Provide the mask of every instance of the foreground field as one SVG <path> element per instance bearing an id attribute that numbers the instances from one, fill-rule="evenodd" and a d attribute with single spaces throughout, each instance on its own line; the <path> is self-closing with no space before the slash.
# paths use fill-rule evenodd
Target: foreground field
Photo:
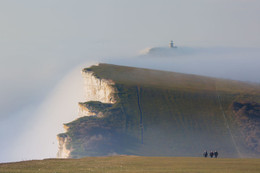
<path id="1" fill-rule="evenodd" d="M 204 158 L 192 158 L 170 157 L 150 157 L 128 156 L 114 156 L 110 157 L 90 157 L 79 159 L 50 159 L 39 161 L 29 161 L 13 163 L 8 163 L 0 164 L 0 173 L 33 173 L 37 172 L 42 173 L 72 173 L 101 172 L 108 173 L 127 172 L 131 173 L 138 172 L 155 172 L 194 173 L 208 173 L 206 172 L 217 173 L 259 173 L 260 171 L 260 159 L 224 159 L 220 158 L 216 159 Z"/>

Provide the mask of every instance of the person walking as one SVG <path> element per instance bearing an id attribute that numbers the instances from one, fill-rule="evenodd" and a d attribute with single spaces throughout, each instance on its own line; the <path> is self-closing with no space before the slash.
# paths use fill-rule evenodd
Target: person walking
<path id="1" fill-rule="evenodd" d="M 213 151 L 210 151 L 210 156 L 212 159 L 214 154 Z"/>
<path id="2" fill-rule="evenodd" d="M 207 150 L 205 150 L 203 154 L 204 157 L 207 158 L 208 154 Z"/>
<path id="3" fill-rule="evenodd" d="M 219 157 L 218 156 L 218 152 L 216 150 L 214 153 L 215 158 Z"/>

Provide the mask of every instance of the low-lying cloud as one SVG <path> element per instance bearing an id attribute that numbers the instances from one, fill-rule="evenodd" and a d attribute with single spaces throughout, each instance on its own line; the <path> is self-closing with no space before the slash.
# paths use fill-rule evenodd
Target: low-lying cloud
<path id="1" fill-rule="evenodd" d="M 33 84 L 30 82 L 21 82 L 23 87 L 14 85 L 13 93 L 11 92 L 6 94 L 6 98 L 11 99 L 8 103 L 0 105 L 5 108 L 0 117 L 0 132 L 1 142 L 0 146 L 3 150 L 0 156 L 0 162 L 34 159 L 41 159 L 51 157 L 55 157 L 58 150 L 58 146 L 56 138 L 57 134 L 63 132 L 63 123 L 69 122 L 77 118 L 77 114 L 78 110 L 77 103 L 83 100 L 83 83 L 80 72 L 82 68 L 96 63 L 98 61 L 88 58 L 87 63 L 83 63 L 79 67 L 75 67 L 75 64 L 70 65 L 72 59 L 67 63 L 60 64 L 67 70 L 57 70 L 54 78 L 48 79 L 49 74 L 43 75 L 38 75 Z M 176 49 L 165 48 L 157 48 L 147 49 L 146 52 L 135 56 L 113 56 L 99 59 L 100 62 L 106 63 L 162 70 L 179 72 L 231 79 L 244 81 L 260 83 L 259 73 L 260 75 L 260 50 L 251 48 L 198 48 L 180 47 Z M 38 82 L 44 81 L 47 84 L 41 83 L 45 87 L 55 89 L 49 90 L 42 90 Z M 7 113 L 9 116 L 4 116 L 3 112 Z M 7 81 L 7 85 L 10 85 L 10 81 Z M 36 98 L 37 89 L 39 93 Z"/>

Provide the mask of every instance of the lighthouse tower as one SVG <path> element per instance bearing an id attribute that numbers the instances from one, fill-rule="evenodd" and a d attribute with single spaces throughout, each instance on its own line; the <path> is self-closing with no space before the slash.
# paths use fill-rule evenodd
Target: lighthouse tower
<path id="1" fill-rule="evenodd" d="M 173 40 L 171 40 L 169 44 L 169 47 L 172 48 L 176 48 L 178 47 L 174 45 Z"/>

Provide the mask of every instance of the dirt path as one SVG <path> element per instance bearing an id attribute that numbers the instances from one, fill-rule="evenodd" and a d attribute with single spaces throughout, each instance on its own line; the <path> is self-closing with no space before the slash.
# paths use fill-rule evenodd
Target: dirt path
<path id="1" fill-rule="evenodd" d="M 217 89 L 217 84 L 214 86 L 216 86 L 215 89 L 216 87 L 216 92 L 217 98 L 221 112 L 222 112 L 223 118 L 225 122 L 226 128 L 228 129 L 228 133 L 230 134 L 233 144 L 237 152 L 239 158 L 242 158 L 241 152 L 239 151 L 238 147 L 234 138 L 234 135 L 233 135 L 228 122 L 227 118 L 222 105 L 221 102 L 220 96 Z"/>
<path id="2" fill-rule="evenodd" d="M 136 88 L 137 90 L 138 106 L 140 114 L 140 122 L 141 136 L 141 142 L 143 145 L 143 116 L 141 107 L 140 102 L 140 87 L 137 86 Z"/>

